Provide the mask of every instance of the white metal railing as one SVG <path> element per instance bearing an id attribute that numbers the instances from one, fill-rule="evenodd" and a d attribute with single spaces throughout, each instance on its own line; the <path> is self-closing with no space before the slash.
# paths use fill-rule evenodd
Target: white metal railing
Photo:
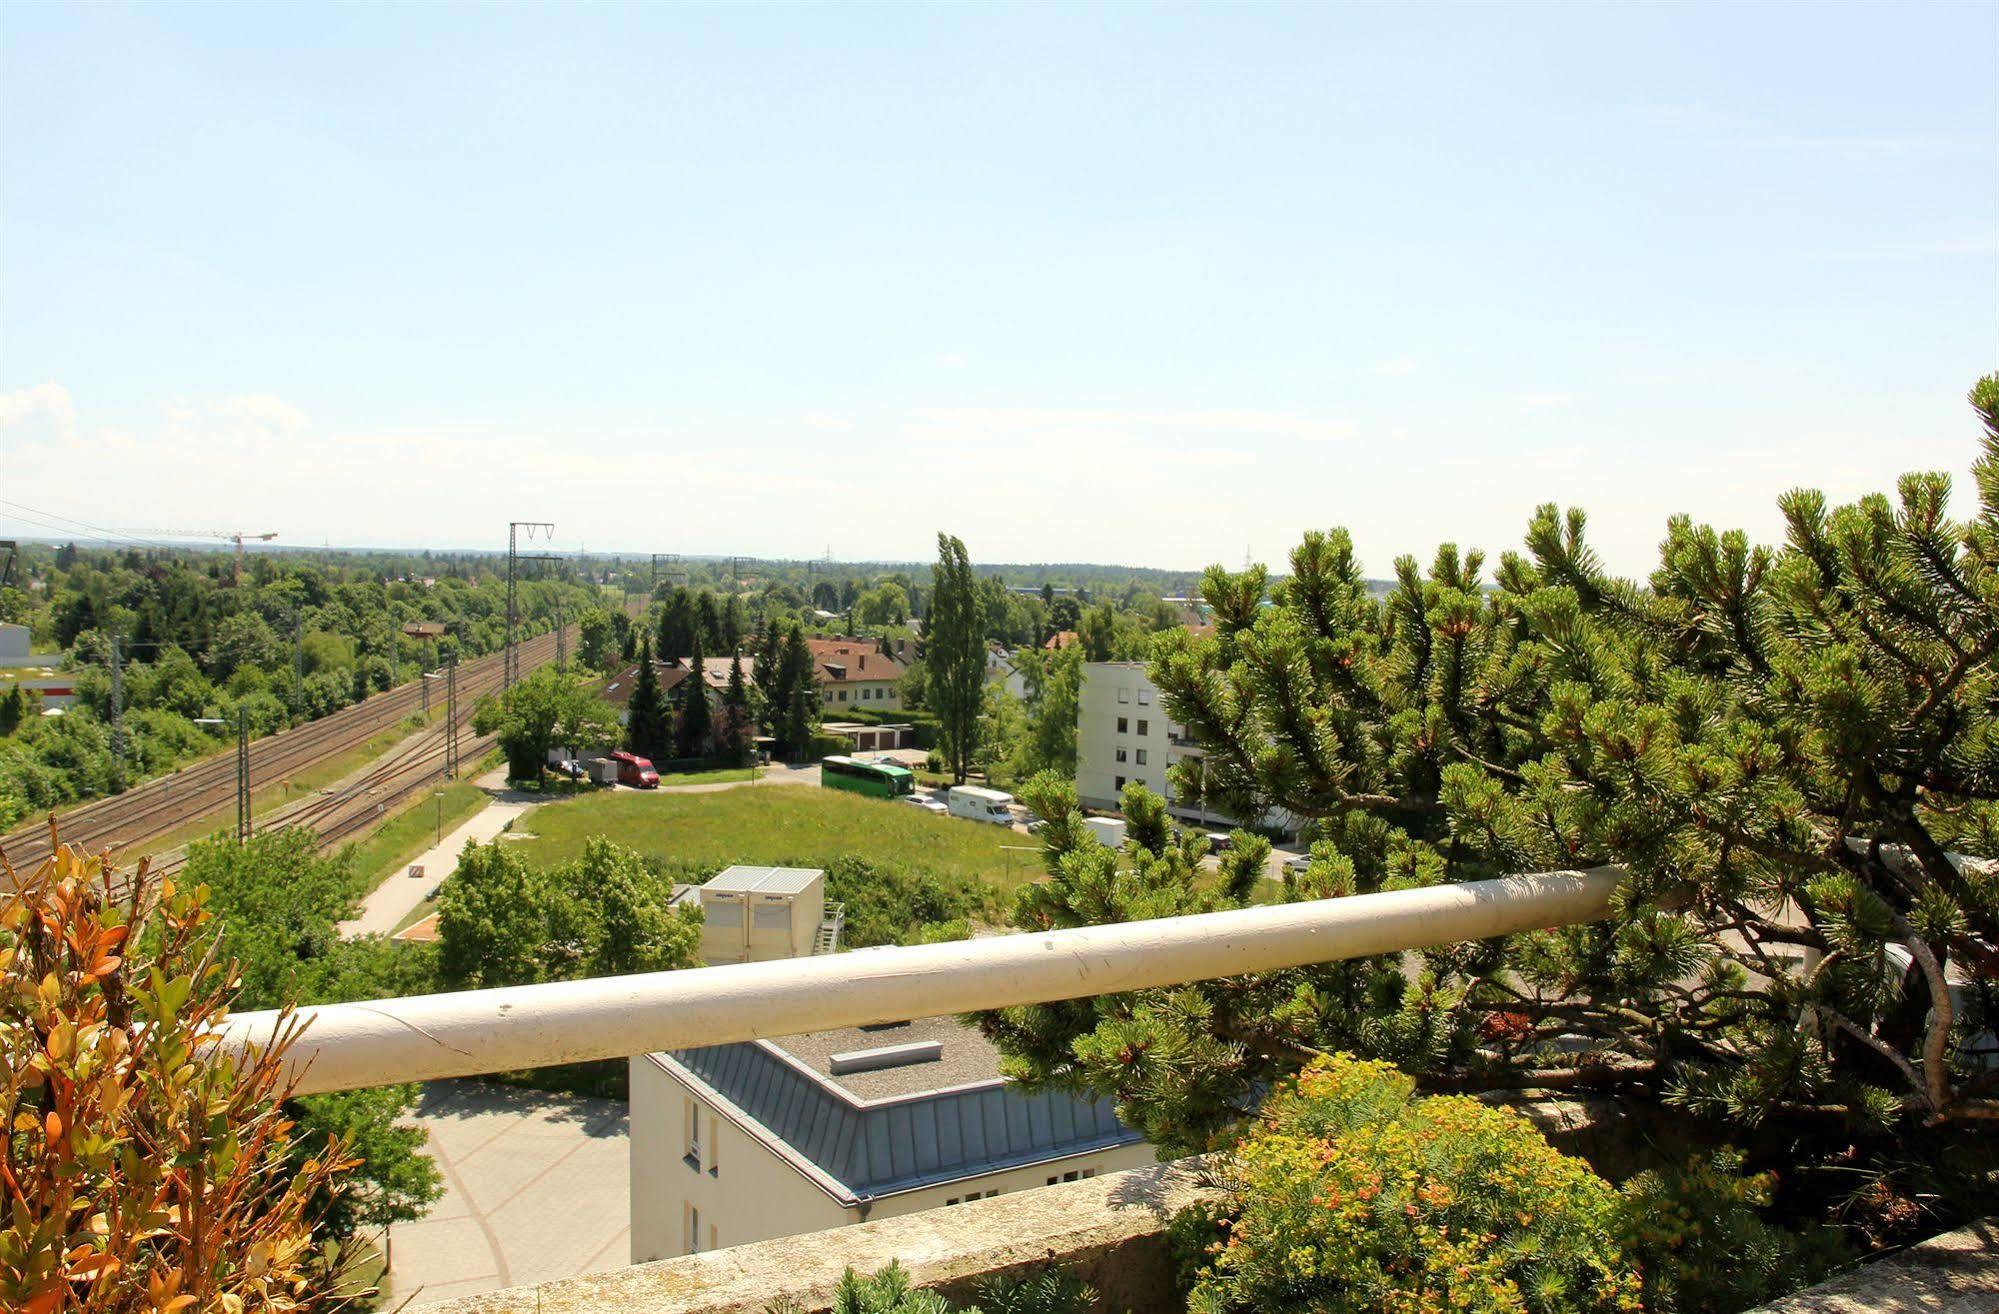
<path id="1" fill-rule="evenodd" d="M 1614 867 L 1547 873 L 1165 919 L 793 959 L 311 1007 L 299 1011 L 309 1027 L 290 1053 L 302 1094 L 520 1069 L 1103 994 L 1380 954 L 1600 919 L 1608 915 L 1620 874 Z M 268 1043 L 279 1016 L 270 1011 L 239 1014 L 226 1023 L 225 1042 L 241 1046 Z"/>

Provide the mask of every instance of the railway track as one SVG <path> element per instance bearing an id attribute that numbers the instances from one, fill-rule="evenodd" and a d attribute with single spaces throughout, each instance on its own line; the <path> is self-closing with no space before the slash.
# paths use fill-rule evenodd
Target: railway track
<path id="1" fill-rule="evenodd" d="M 229 808 L 236 794 L 235 752 L 224 751 L 120 794 L 82 805 L 57 817 L 62 842 L 90 851 L 127 850 L 156 840 Z M 403 795 L 442 772 L 445 746 L 444 726 L 433 726 L 345 787 L 291 803 L 258 820 L 258 830 L 311 826 L 327 844 L 353 834 Z M 391 689 L 323 718 L 250 743 L 251 787 L 270 784 L 359 747 L 422 709 L 421 680 Z M 461 664 L 458 671 L 461 755 L 474 761 L 492 746 L 489 737 L 468 737 L 472 710 L 481 698 L 498 689 L 504 676 L 504 654 L 494 653 Z M 0 838 L 0 850 L 17 870 L 28 870 L 50 855 L 48 827 L 45 820 Z M 526 672 L 553 660 L 558 646 L 552 630 L 519 644 L 520 668 Z M 169 870 L 179 865 L 179 855 L 169 855 L 154 867 Z M 575 643 L 577 626 L 571 626 L 569 640 Z"/>

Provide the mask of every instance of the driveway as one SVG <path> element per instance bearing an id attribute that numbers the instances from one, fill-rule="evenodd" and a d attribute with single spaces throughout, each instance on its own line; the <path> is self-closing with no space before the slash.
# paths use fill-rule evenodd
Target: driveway
<path id="1" fill-rule="evenodd" d="M 629 1263 L 629 1175 L 627 1106 L 621 1102 L 547 1093 L 473 1081 L 428 1082 L 412 1121 L 429 1132 L 429 1151 L 445 1177 L 445 1194 L 424 1218 L 394 1226 L 390 1240 L 392 1264 L 382 1307 L 392 1309 L 409 1298 L 425 1303 L 621 1267 Z"/>

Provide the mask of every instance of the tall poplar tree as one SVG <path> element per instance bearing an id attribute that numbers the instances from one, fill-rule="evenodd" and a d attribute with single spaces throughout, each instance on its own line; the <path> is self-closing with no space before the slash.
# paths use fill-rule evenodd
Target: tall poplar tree
<path id="1" fill-rule="evenodd" d="M 984 616 L 977 585 L 964 544 L 958 537 L 938 534 L 939 560 L 934 568 L 930 607 L 925 634 L 926 704 L 939 715 L 940 747 L 956 783 L 963 783 L 976 756 L 982 707 L 985 663 Z"/>

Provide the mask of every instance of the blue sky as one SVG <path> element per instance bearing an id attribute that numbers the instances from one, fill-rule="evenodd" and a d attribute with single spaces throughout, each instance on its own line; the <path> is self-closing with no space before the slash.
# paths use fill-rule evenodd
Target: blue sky
<path id="1" fill-rule="evenodd" d="M 1671 512 L 1776 537 L 1775 495 L 1805 483 L 1847 500 L 1911 468 L 1966 469 L 1975 443 L 1963 392 L 1999 359 L 1999 5 L 1939 7 L 1355 7 L 7 6 L 0 22 L 0 497 L 103 525 L 277 529 L 283 542 L 499 546 L 507 518 L 554 520 L 565 547 L 921 559 L 944 527 L 985 560 L 1091 560 L 1180 567 L 1282 556 L 1305 528 L 1348 525 L 1372 573 L 1444 541 L 1509 548 L 1540 501 L 1583 504 L 1613 565 L 1643 573 Z"/>

